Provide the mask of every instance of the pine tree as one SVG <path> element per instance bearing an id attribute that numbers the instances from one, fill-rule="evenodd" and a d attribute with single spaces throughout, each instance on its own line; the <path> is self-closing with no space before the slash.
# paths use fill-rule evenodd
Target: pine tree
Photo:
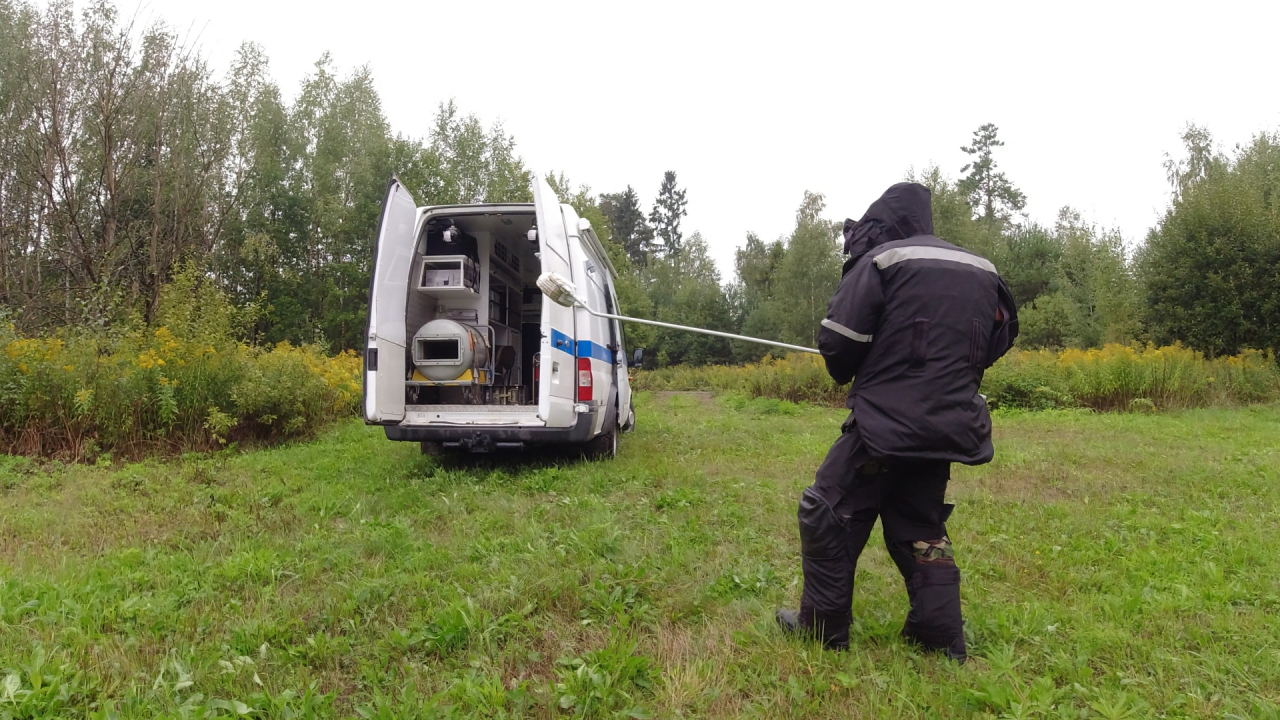
<path id="1" fill-rule="evenodd" d="M 654 206 L 648 218 L 655 234 L 662 242 L 662 252 L 674 257 L 679 254 L 683 237 L 680 230 L 680 219 L 687 215 L 686 191 L 676 186 L 676 172 L 666 171 Z"/>
<path id="2" fill-rule="evenodd" d="M 960 149 L 974 158 L 960 170 L 968 174 L 959 181 L 958 187 L 969 199 L 970 205 L 976 210 L 981 210 L 980 218 L 990 226 L 1006 224 L 1013 213 L 1025 208 L 1026 196 L 1011 183 L 1003 172 L 996 172 L 997 165 L 993 157 L 993 149 L 1005 145 L 998 138 L 998 127 L 988 122 L 974 132 L 972 144 Z"/>
<path id="3" fill-rule="evenodd" d="M 600 206 L 608 222 L 613 239 L 622 245 L 631 261 L 642 268 L 647 262 L 653 239 L 653 232 L 646 221 L 638 196 L 634 189 L 630 185 L 622 192 L 601 195 Z"/>

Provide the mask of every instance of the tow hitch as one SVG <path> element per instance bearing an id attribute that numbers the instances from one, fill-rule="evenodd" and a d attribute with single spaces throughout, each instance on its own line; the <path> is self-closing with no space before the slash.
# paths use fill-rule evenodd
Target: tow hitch
<path id="1" fill-rule="evenodd" d="M 523 442 L 495 442 L 490 436 L 477 432 L 470 437 L 455 441 L 447 441 L 441 444 L 446 448 L 460 449 L 475 453 L 490 453 L 497 449 L 521 449 L 525 446 Z"/>

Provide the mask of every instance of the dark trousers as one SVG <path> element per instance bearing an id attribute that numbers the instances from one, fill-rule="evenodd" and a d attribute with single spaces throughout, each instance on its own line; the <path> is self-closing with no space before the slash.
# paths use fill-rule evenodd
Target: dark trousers
<path id="1" fill-rule="evenodd" d="M 881 518 L 886 548 L 906 583 L 911 605 L 903 631 L 904 637 L 930 648 L 946 650 L 953 658 L 964 659 L 965 651 L 959 592 L 960 573 L 954 562 L 945 523 L 953 507 L 944 501 L 950 473 L 950 462 L 870 458 L 855 427 L 851 427 L 833 444 L 812 485 L 803 492 L 798 511 L 804 580 L 800 612 L 800 623 L 815 630 L 829 648 L 847 646 L 856 563 L 868 540 L 877 517 Z"/>

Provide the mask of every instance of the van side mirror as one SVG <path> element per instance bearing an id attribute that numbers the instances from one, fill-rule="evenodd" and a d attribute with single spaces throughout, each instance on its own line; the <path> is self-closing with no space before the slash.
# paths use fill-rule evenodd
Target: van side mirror
<path id="1" fill-rule="evenodd" d="M 628 363 L 628 368 L 638 368 L 642 367 L 644 354 L 644 348 L 636 348 L 632 357 Z"/>

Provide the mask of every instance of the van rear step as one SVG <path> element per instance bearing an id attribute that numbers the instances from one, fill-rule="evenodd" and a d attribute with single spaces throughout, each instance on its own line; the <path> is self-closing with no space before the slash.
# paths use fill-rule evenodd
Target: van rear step
<path id="1" fill-rule="evenodd" d="M 406 416 L 401 426 L 447 425 L 542 427 L 546 424 L 537 414 L 537 406 L 446 405 L 415 405 L 406 407 Z"/>

